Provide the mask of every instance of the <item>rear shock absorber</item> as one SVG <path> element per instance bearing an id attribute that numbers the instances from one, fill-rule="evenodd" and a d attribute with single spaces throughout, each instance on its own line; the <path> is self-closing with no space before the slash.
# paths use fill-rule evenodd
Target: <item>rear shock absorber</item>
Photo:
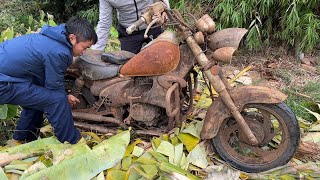
<path id="1" fill-rule="evenodd" d="M 79 93 L 80 95 L 81 90 L 83 87 L 85 83 L 85 81 L 84 81 L 82 76 L 80 76 L 80 77 L 76 79 L 73 88 L 72 86 L 71 94 L 76 97 L 78 97 Z"/>

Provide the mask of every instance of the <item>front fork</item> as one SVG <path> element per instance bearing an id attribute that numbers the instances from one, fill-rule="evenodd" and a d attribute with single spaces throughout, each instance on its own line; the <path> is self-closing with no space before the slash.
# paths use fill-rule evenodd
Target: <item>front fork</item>
<path id="1" fill-rule="evenodd" d="M 219 72 L 214 74 L 209 70 L 205 70 L 204 73 L 217 92 L 221 97 L 224 103 L 228 108 L 235 119 L 248 138 L 249 140 L 253 145 L 258 143 L 258 141 L 253 133 L 236 106 L 233 101 L 223 81 L 219 75 Z M 201 67 L 204 67 L 210 62 L 207 57 L 191 35 L 189 34 L 190 35 L 185 34 L 186 40 L 186 41 L 191 49 L 196 58 L 197 62 L 199 63 Z"/>

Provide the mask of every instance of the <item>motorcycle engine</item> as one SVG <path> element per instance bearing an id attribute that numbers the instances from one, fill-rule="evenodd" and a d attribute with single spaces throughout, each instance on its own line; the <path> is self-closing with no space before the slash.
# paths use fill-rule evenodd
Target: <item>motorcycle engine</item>
<path id="1" fill-rule="evenodd" d="M 130 115 L 135 121 L 144 122 L 142 123 L 148 126 L 156 126 L 158 122 L 160 118 L 161 120 L 161 115 L 163 114 L 163 110 L 159 107 L 153 105 L 141 103 L 134 103 L 130 108 Z"/>

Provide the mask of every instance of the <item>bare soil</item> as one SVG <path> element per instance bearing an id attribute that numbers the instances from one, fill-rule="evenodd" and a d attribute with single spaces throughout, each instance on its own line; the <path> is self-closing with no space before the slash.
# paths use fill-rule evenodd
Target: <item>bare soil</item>
<path id="1" fill-rule="evenodd" d="M 259 85 L 277 89 L 282 90 L 285 88 L 298 87 L 296 88 L 302 87 L 309 81 L 320 82 L 320 57 L 314 55 L 308 54 L 301 60 L 297 60 L 291 55 L 286 54 L 282 51 L 274 51 L 271 53 L 240 53 L 236 55 L 233 59 L 230 64 L 226 64 L 223 68 L 224 72 L 227 77 L 232 77 L 233 75 L 249 66 L 253 67 L 244 75 L 252 78 L 252 85 Z"/>

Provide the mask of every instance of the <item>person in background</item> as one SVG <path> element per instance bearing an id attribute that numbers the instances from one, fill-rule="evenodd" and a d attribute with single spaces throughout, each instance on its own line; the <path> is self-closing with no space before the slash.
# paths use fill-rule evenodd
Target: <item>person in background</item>
<path id="1" fill-rule="evenodd" d="M 64 86 L 64 73 L 73 61 L 73 56 L 79 56 L 88 48 L 97 42 L 97 36 L 93 26 L 87 20 L 80 18 L 72 17 L 66 23 L 55 27 L 45 26 L 37 33 L 21 36 L 4 42 L 0 44 L 0 104 L 9 104 L 20 105 L 23 109 L 14 134 L 12 139 L 22 142 L 28 142 L 37 139 L 38 134 L 43 121 L 43 114 L 45 114 L 54 129 L 54 133 L 58 140 L 62 142 L 77 143 L 81 136 L 79 130 L 74 127 L 72 115 L 71 106 L 79 102 L 79 99 L 71 95 L 67 95 Z"/>
<path id="2" fill-rule="evenodd" d="M 128 51 L 137 54 L 141 50 L 143 43 L 148 43 L 151 39 L 149 38 L 145 39 L 144 34 L 146 27 L 146 25 L 141 26 L 138 31 L 133 32 L 131 35 L 127 34 L 126 29 L 128 27 L 140 18 L 140 16 L 148 7 L 150 5 L 154 3 L 154 0 L 99 0 L 99 21 L 97 27 L 98 42 L 91 48 L 95 50 L 104 51 L 105 47 L 107 43 L 109 34 L 112 24 L 112 11 L 114 7 L 117 12 L 118 23 L 117 28 L 119 34 L 119 38 L 121 45 L 121 50 Z M 151 28 L 148 34 L 155 38 L 162 33 L 161 27 L 154 27 L 156 28 Z M 170 8 L 169 1 L 167 0 L 163 0 L 167 7 Z"/>

